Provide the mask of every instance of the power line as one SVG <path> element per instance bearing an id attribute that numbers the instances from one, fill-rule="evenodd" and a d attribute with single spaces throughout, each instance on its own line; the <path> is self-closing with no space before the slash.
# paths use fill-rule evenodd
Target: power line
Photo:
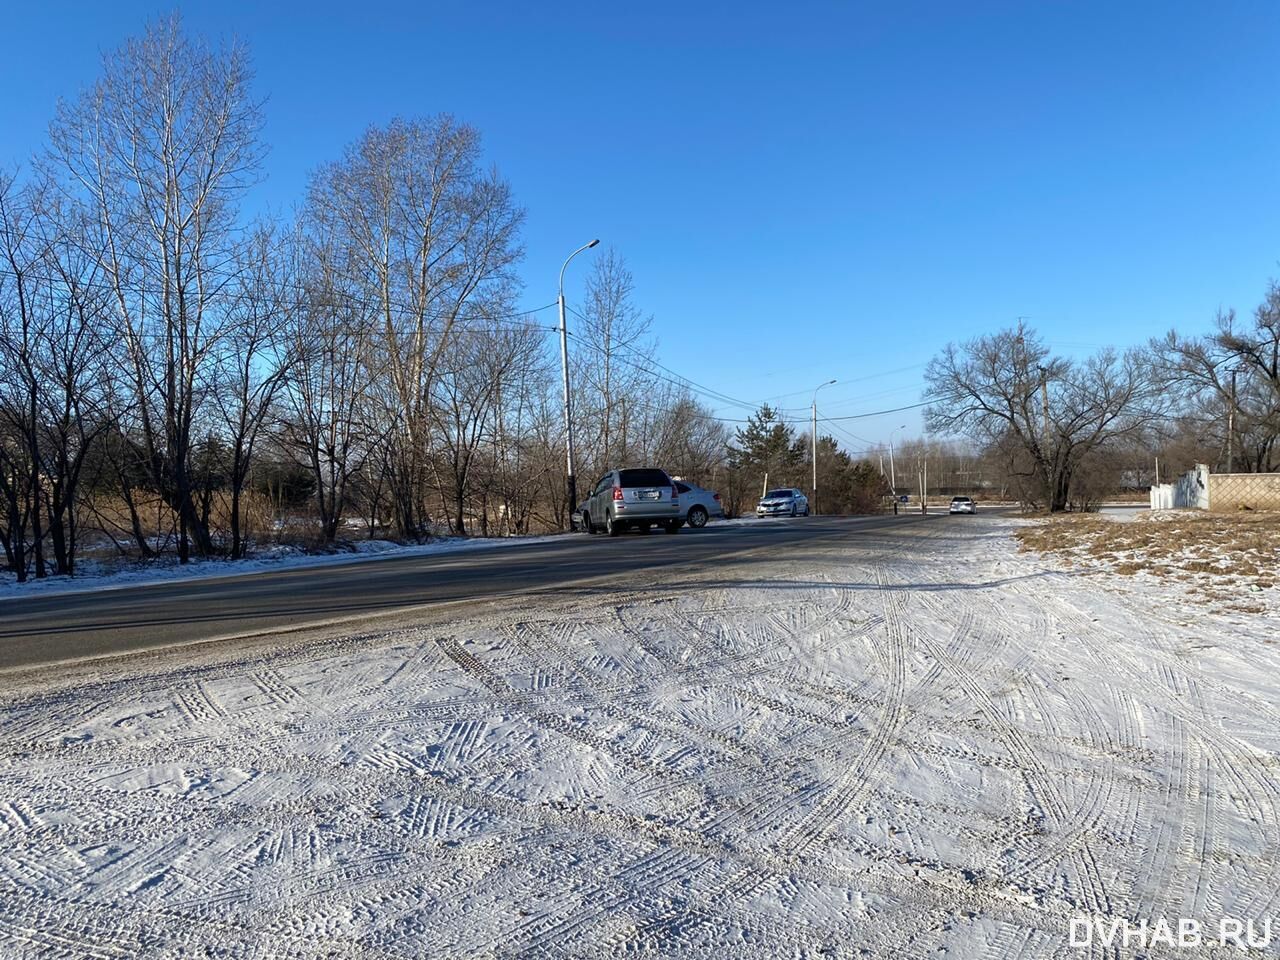
<path id="1" fill-rule="evenodd" d="M 833 422 L 828 418 L 819 416 L 819 421 L 827 423 L 833 429 L 845 436 L 857 442 L 868 444 L 868 449 L 875 448 L 875 442 L 859 436 L 846 429 L 838 424 Z"/>
<path id="2" fill-rule="evenodd" d="M 645 373 L 654 378 L 692 392 L 707 399 L 720 399 L 703 393 L 699 390 L 688 380 L 665 376 L 652 369 L 625 356 L 615 355 L 614 359 L 621 363 Z M 568 337 L 599 353 L 605 353 L 604 348 L 586 338 L 570 333 Z M 695 414 L 701 418 L 726 422 L 743 423 L 748 421 L 716 417 L 707 415 Z"/>
<path id="3" fill-rule="evenodd" d="M 879 372 L 860 377 L 848 379 L 843 379 L 839 381 L 840 386 L 845 386 L 899 373 L 907 372 L 925 367 L 928 363 L 918 363 L 903 367 Z M 793 396 L 806 395 L 810 393 L 809 388 L 805 390 L 771 396 L 766 400 L 776 400 L 785 399 Z M 858 401 L 845 398 L 845 399 L 829 401 L 828 406 L 836 406 Z"/>
<path id="4" fill-rule="evenodd" d="M 868 418 L 925 407 L 935 403 L 958 399 L 942 397 L 905 406 L 894 408 L 838 417 L 820 417 L 824 422 L 845 421 Z M 619 361 L 642 371 L 660 380 L 692 390 L 694 385 L 684 377 L 678 380 L 660 375 L 648 367 L 624 357 L 616 357 Z M 709 415 L 693 414 L 699 418 L 728 423 L 741 424 L 749 423 L 750 419 L 721 417 Z M 777 418 L 772 422 L 783 424 L 808 424 L 808 418 Z M 570 338 L 602 353 L 604 349 L 585 339 L 569 333 Z M 861 442 L 871 442 L 860 438 Z"/>
<path id="5" fill-rule="evenodd" d="M 695 387 L 705 396 L 736 406 L 753 411 L 759 409 L 760 404 L 738 399 L 692 380 L 651 358 L 645 357 L 645 361 L 686 383 L 691 387 Z M 637 355 L 636 351 L 628 345 L 619 343 L 611 338 L 611 344 L 615 349 L 625 351 Z M 567 309 L 581 320 L 591 324 L 591 320 L 571 306 Z M 579 337 L 574 337 L 583 342 L 588 342 Z"/>

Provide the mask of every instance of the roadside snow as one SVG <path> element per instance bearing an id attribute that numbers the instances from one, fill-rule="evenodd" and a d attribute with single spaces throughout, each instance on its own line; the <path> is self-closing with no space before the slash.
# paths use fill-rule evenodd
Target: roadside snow
<path id="1" fill-rule="evenodd" d="M 1112 582 L 1117 573 L 1133 579 L 1134 587 L 1164 590 L 1170 603 L 1231 614 L 1280 614 L 1280 516 L 1272 514 L 1216 514 L 1190 510 L 1145 511 L 1120 525 L 1104 515 L 1082 515 L 1023 521 L 1017 535 L 1024 549 L 1038 551 L 1059 568 L 1097 576 L 1103 584 Z"/>
<path id="2" fill-rule="evenodd" d="M 330 554 L 309 554 L 296 547 L 281 545 L 261 548 L 249 558 L 239 561 L 194 559 L 184 567 L 171 558 L 148 562 L 138 562 L 126 568 L 100 572 L 102 566 L 89 559 L 79 563 L 80 572 L 73 577 L 51 576 L 41 580 L 31 579 L 20 585 L 11 574 L 0 573 L 0 598 L 72 593 L 118 589 L 168 582 L 237 576 L 265 570 L 280 570 L 348 564 L 371 560 L 426 556 L 464 551 L 513 548 L 585 535 L 577 533 L 493 538 L 438 537 L 425 544 L 407 545 L 385 540 L 346 540 L 347 550 Z M 752 517 L 712 521 L 715 526 L 737 527 L 749 524 L 795 522 L 784 518 L 761 520 Z"/>
<path id="3" fill-rule="evenodd" d="M 359 638 L 319 638 L 270 653 L 211 647 L 49 676 L 8 674 L 0 705 L 0 956 L 474 957 L 503 956 L 877 957 L 1132 956 L 1133 952 L 1070 949 L 1072 919 L 1273 918 L 1280 909 L 1280 619 L 1185 613 L 1164 585 L 1068 574 L 1014 547 L 1015 520 L 980 516 L 882 528 L 718 565 L 703 578 L 657 579 L 450 613 Z"/>
<path id="4" fill-rule="evenodd" d="M 308 554 L 295 547 L 275 546 L 264 548 L 245 560 L 195 560 L 184 566 L 169 558 L 107 573 L 97 573 L 91 560 L 80 566 L 90 572 L 70 577 L 53 576 L 20 584 L 10 575 L 0 576 L 0 598 L 108 590 L 166 582 L 237 576 L 263 570 L 278 570 L 346 564 L 397 557 L 416 557 L 464 551 L 507 548 L 552 541 L 574 534 L 557 534 L 544 536 L 489 538 L 447 537 L 416 545 L 404 545 L 384 540 L 358 540 L 348 542 L 349 551 L 330 554 Z"/>

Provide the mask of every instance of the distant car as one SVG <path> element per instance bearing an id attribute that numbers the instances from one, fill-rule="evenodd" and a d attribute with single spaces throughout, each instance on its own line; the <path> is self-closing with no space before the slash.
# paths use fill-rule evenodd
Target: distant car
<path id="1" fill-rule="evenodd" d="M 976 514 L 976 504 L 970 497 L 964 496 L 958 496 L 952 498 L 949 509 L 949 514 Z"/>
<path id="2" fill-rule="evenodd" d="M 809 507 L 807 496 L 798 489 L 792 488 L 784 488 L 767 491 L 757 505 L 756 513 L 757 517 L 778 516 L 809 516 Z"/>
<path id="3" fill-rule="evenodd" d="M 590 534 L 601 530 L 615 537 L 625 529 L 632 528 L 648 532 L 656 524 L 672 534 L 677 533 L 683 521 L 678 492 L 674 482 L 663 470 L 654 468 L 634 468 L 609 471 L 598 480 L 579 511 L 581 528 Z"/>
<path id="4" fill-rule="evenodd" d="M 682 517 L 689 527 L 697 529 L 705 526 L 710 518 L 723 519 L 725 515 L 719 494 L 686 481 L 677 480 L 675 484 L 679 497 L 680 508 Z"/>

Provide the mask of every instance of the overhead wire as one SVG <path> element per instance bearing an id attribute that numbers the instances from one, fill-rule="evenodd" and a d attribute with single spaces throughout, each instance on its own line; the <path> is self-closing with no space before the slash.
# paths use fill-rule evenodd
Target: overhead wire
<path id="1" fill-rule="evenodd" d="M 646 362 L 687 383 L 691 386 L 697 388 L 703 395 L 731 405 L 754 411 L 759 409 L 761 404 L 736 398 L 715 389 L 699 383 L 679 373 L 651 358 L 645 357 Z M 628 345 L 612 341 L 610 346 L 637 356 L 637 351 Z M 568 310 L 581 320 L 590 324 L 590 319 L 571 306 L 566 305 Z M 583 343 L 583 338 L 576 337 L 579 341 Z"/>
<path id="2" fill-rule="evenodd" d="M 920 408 L 939 402 L 946 402 L 952 398 L 941 397 L 904 406 L 837 417 L 819 417 L 823 422 L 858 420 Z M 685 378 L 676 379 L 662 375 L 644 365 L 625 357 L 616 357 L 619 361 L 649 374 L 659 380 L 690 389 L 693 393 L 698 393 Z M 728 423 L 744 424 L 752 421 L 744 418 L 732 418 L 701 414 L 693 414 L 699 418 Z M 802 424 L 810 422 L 808 417 L 779 418 L 772 422 L 786 424 Z M 570 333 L 567 338 L 574 340 L 600 352 L 604 349 L 581 337 Z"/>

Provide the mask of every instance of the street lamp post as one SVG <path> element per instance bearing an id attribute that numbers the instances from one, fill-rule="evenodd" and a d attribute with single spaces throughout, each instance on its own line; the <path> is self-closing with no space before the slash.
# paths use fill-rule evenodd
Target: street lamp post
<path id="1" fill-rule="evenodd" d="M 896 475 L 894 459 L 893 436 L 898 430 L 905 429 L 905 424 L 893 429 L 889 436 L 889 446 L 891 479 L 891 490 L 895 500 L 897 496 L 896 491 Z"/>
<path id="2" fill-rule="evenodd" d="M 600 240 L 593 240 L 574 251 L 566 260 L 559 274 L 558 295 L 558 302 L 560 325 L 560 339 L 563 381 L 564 412 L 567 466 L 567 515 L 571 528 L 573 512 L 577 502 L 569 368 L 567 350 L 566 306 L 563 288 L 564 275 L 569 262 L 580 253 L 597 245 Z"/>
<path id="3" fill-rule="evenodd" d="M 826 386 L 835 384 L 837 380 L 833 379 L 818 385 L 814 391 L 811 405 L 812 421 L 812 483 L 813 497 L 810 506 L 810 512 L 817 512 L 817 493 L 818 489 L 817 470 L 817 430 L 816 397 L 818 392 Z"/>

